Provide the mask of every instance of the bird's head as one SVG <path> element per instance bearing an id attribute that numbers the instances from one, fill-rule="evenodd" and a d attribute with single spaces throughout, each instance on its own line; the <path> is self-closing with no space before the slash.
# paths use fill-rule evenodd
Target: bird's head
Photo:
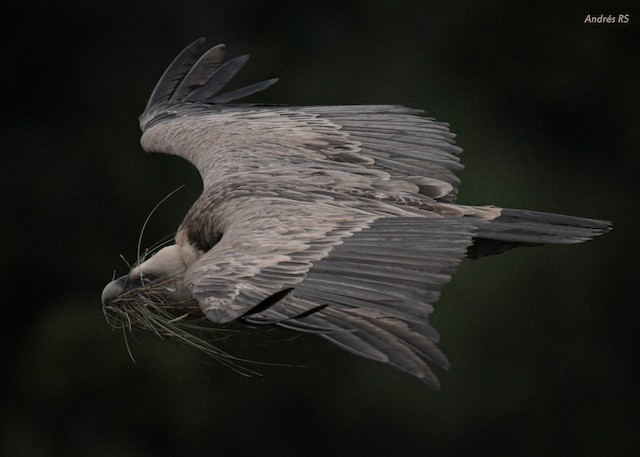
<path id="1" fill-rule="evenodd" d="M 107 306 L 120 297 L 130 294 L 151 292 L 164 295 L 169 301 L 180 301 L 189 298 L 190 294 L 183 284 L 183 277 L 187 267 L 182 254 L 180 246 L 175 244 L 161 249 L 154 255 L 131 269 L 129 273 L 112 281 L 105 286 L 101 298 L 103 306 Z"/>
<path id="2" fill-rule="evenodd" d="M 102 293 L 103 311 L 108 322 L 114 329 L 131 330 L 135 328 L 148 331 L 167 339 L 181 342 L 203 351 L 208 355 L 241 373 L 255 374 L 253 371 L 238 364 L 234 356 L 217 347 L 216 342 L 236 332 L 232 329 L 212 327 L 210 322 L 204 317 L 196 300 L 184 284 L 184 276 L 187 269 L 202 253 L 186 242 L 184 231 L 179 231 L 176 240 L 177 244 L 162 248 L 153 255 L 133 267 L 128 274 L 114 280 L 107 284 Z M 128 332 L 124 332 L 126 342 Z"/>

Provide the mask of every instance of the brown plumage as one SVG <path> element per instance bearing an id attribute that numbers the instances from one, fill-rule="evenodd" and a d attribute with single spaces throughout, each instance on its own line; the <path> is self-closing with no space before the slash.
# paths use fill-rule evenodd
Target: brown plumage
<path id="1" fill-rule="evenodd" d="M 202 39 L 188 46 L 162 75 L 140 119 L 143 150 L 178 155 L 198 167 L 205 188 L 177 231 L 175 244 L 161 250 L 104 289 L 102 304 L 112 306 L 122 295 L 139 289 L 154 290 L 168 303 L 197 302 L 202 313 L 216 325 L 236 321 L 254 324 L 273 324 L 296 330 L 312 332 L 355 354 L 392 365 L 415 376 L 434 388 L 439 384 L 427 363 L 447 368 L 447 358 L 437 349 L 438 333 L 427 322 L 433 306 L 461 259 L 499 253 L 521 245 L 580 243 L 610 229 L 609 222 L 536 212 L 456 204 L 460 151 L 446 125 L 424 116 L 421 111 L 392 105 L 321 106 L 307 107 L 228 103 L 264 89 L 277 81 L 272 79 L 224 94 L 217 94 L 247 61 L 246 55 L 223 64 L 224 45 L 218 45 L 197 58 Z"/>

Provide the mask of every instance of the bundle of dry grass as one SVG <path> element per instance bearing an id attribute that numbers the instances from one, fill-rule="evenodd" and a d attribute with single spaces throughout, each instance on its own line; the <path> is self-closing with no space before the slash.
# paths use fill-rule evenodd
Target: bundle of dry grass
<path id="1" fill-rule="evenodd" d="M 243 366 L 245 363 L 259 364 L 261 363 L 235 356 L 219 348 L 216 344 L 234 335 L 244 334 L 254 328 L 246 325 L 246 329 L 233 328 L 229 325 L 214 325 L 202 313 L 195 299 L 178 302 L 174 301 L 167 302 L 167 289 L 171 286 L 172 278 L 167 278 L 148 283 L 139 288 L 130 290 L 103 306 L 104 316 L 113 329 L 122 330 L 130 357 L 135 361 L 129 344 L 127 335 L 137 329 L 153 333 L 162 339 L 181 343 L 201 351 L 218 362 L 245 376 L 254 376 L 260 373 Z"/>

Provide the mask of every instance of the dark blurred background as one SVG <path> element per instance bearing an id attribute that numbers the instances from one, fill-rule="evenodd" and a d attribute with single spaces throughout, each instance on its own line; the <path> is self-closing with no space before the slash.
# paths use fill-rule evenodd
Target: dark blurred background
<path id="1" fill-rule="evenodd" d="M 489 455 L 496 456 L 637 455 L 639 441 L 637 279 L 640 148 L 639 33 L 638 8 L 612 2 L 404 1 L 141 1 L 61 1 L 42 6 L 9 0 L 3 7 L 2 28 L 2 272 L 3 282 L 0 435 L 0 454 L 10 456 L 325 455 Z M 158 77 L 179 50 L 199 36 L 227 44 L 229 56 L 251 53 L 252 58 L 233 87 L 279 76 L 279 84 L 251 100 L 286 104 L 395 103 L 428 110 L 430 114 L 450 123 L 465 151 L 460 202 L 524 208 L 613 220 L 616 230 L 587 244 L 519 250 L 478 261 L 465 261 L 438 303 L 433 319 L 453 368 L 437 372 L 444 387 L 437 393 L 396 370 L 351 356 L 318 339 L 274 331 L 224 346 L 252 359 L 304 367 L 252 366 L 263 375 L 247 379 L 195 352 L 136 331 L 128 337 L 136 363 L 129 359 L 122 334 L 105 323 L 99 300 L 103 285 L 127 269 L 118 255 L 134 260 L 138 235 L 145 217 L 160 199 L 180 185 L 186 186 L 157 211 L 145 233 L 143 248 L 174 231 L 200 190 L 199 176 L 190 165 L 174 157 L 145 155 L 139 146 L 138 118 Z M 628 24 L 584 24 L 586 14 L 630 14 Z"/>

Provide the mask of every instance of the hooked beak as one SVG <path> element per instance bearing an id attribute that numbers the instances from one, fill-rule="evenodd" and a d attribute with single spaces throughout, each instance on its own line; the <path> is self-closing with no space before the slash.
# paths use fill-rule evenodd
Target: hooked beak
<path id="1" fill-rule="evenodd" d="M 124 293 L 126 289 L 126 284 L 128 280 L 128 276 L 126 275 L 112 281 L 106 285 L 102 292 L 101 299 L 103 306 L 107 305 L 116 298 Z"/>

